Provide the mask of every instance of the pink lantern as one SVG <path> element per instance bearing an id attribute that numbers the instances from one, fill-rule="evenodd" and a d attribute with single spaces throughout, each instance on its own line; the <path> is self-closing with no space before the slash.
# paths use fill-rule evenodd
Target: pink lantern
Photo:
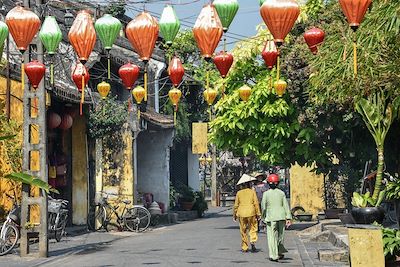
<path id="1" fill-rule="evenodd" d="M 60 115 L 54 112 L 50 111 L 48 115 L 48 128 L 50 129 L 54 129 L 58 127 L 61 123 L 62 120 Z"/>
<path id="2" fill-rule="evenodd" d="M 63 114 L 60 125 L 57 127 L 63 130 L 67 130 L 72 127 L 73 121 L 73 119 L 71 115 L 67 114 Z"/>

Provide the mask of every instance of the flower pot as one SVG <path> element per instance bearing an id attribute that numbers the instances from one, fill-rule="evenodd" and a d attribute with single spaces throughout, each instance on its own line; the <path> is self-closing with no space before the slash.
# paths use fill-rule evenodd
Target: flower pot
<path id="1" fill-rule="evenodd" d="M 344 208 L 330 208 L 332 209 L 328 209 L 324 210 L 325 214 L 325 218 L 328 219 L 339 219 L 339 218 L 338 214 L 346 212 Z"/>
<path id="2" fill-rule="evenodd" d="M 351 213 L 354 219 L 357 224 L 371 224 L 376 221 L 380 224 L 383 222 L 384 216 L 384 209 L 380 207 L 373 207 L 359 208 L 353 207 L 351 211 Z"/>
<path id="3" fill-rule="evenodd" d="M 181 202 L 181 206 L 183 210 L 188 211 L 192 210 L 194 203 L 195 202 Z"/>

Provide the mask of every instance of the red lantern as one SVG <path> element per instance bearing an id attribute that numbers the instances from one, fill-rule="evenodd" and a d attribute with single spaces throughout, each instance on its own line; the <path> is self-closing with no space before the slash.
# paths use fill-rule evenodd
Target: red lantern
<path id="1" fill-rule="evenodd" d="M 69 32 L 68 37 L 72 46 L 78 55 L 80 61 L 84 64 L 86 63 L 94 47 L 96 40 L 96 34 L 91 15 L 86 11 L 80 11 L 77 15 Z"/>
<path id="2" fill-rule="evenodd" d="M 72 127 L 73 122 L 73 118 L 68 114 L 63 114 L 62 117 L 60 125 L 57 127 L 63 130 L 66 130 Z"/>
<path id="3" fill-rule="evenodd" d="M 36 34 L 39 29 L 41 23 L 39 17 L 33 12 L 21 6 L 16 6 L 8 12 L 5 19 L 6 23 L 13 38 L 16 44 L 18 49 L 23 53 L 28 47 L 33 38 Z"/>
<path id="4" fill-rule="evenodd" d="M 210 59 L 216 48 L 222 36 L 223 32 L 223 28 L 219 17 L 214 6 L 214 5 L 209 4 L 204 6 L 199 15 L 193 28 L 193 33 L 198 46 L 201 51 L 202 56 L 206 59 Z"/>
<path id="5" fill-rule="evenodd" d="M 41 63 L 36 60 L 30 62 L 25 65 L 25 71 L 31 84 L 34 89 L 38 88 L 39 84 L 44 76 L 45 72 L 46 69 L 44 64 Z"/>
<path id="6" fill-rule="evenodd" d="M 84 89 L 86 85 L 87 85 L 90 78 L 89 73 L 86 67 L 81 63 L 77 63 L 77 64 L 72 74 L 72 78 L 79 91 L 80 93 L 81 91 L 80 111 L 80 115 L 82 115 L 82 111 L 84 100 Z"/>
<path id="7" fill-rule="evenodd" d="M 126 28 L 126 33 L 127 37 L 137 53 L 139 54 L 141 59 L 145 62 L 149 60 L 152 54 L 156 41 L 158 37 L 159 27 L 156 19 L 147 12 L 143 12 L 135 18 L 130 22 L 128 24 Z"/>
<path id="8" fill-rule="evenodd" d="M 224 51 L 220 51 L 214 58 L 214 63 L 219 71 L 222 77 L 225 78 L 229 71 L 233 63 L 233 59 L 234 59 L 232 54 Z"/>
<path id="9" fill-rule="evenodd" d="M 48 123 L 48 128 L 50 129 L 54 129 L 58 127 L 61 124 L 62 120 L 60 115 L 54 112 L 50 111 L 48 114 L 48 119 L 47 117 Z"/>
<path id="10" fill-rule="evenodd" d="M 126 64 L 122 66 L 121 66 L 118 72 L 120 77 L 121 78 L 123 83 L 126 88 L 126 89 L 131 90 L 139 75 L 140 71 L 139 67 L 136 65 L 129 63 Z"/>
<path id="11" fill-rule="evenodd" d="M 274 41 L 270 40 L 268 40 L 265 45 L 262 53 L 262 57 L 264 61 L 267 68 L 271 70 L 277 63 L 277 59 L 279 54 L 275 44 Z"/>
<path id="12" fill-rule="evenodd" d="M 292 28 L 300 13 L 300 9 L 299 6 L 295 0 L 266 0 L 261 7 L 260 10 L 261 15 L 264 21 L 274 38 L 274 40 L 278 46 L 282 45 L 286 36 Z"/>
<path id="13" fill-rule="evenodd" d="M 343 12 L 345 15 L 351 28 L 355 31 L 357 30 L 366 13 L 368 8 L 373 0 L 339 0 L 339 2 Z"/>
<path id="14" fill-rule="evenodd" d="M 317 46 L 321 44 L 323 42 L 325 35 L 324 31 L 321 30 L 321 29 L 314 27 L 304 33 L 304 38 L 307 44 L 311 51 L 314 55 L 317 54 L 318 50 L 318 48 Z"/>
<path id="15" fill-rule="evenodd" d="M 184 73 L 184 68 L 179 58 L 175 56 L 174 56 L 171 61 L 169 65 L 168 72 L 170 79 L 175 87 L 179 87 L 177 86 L 181 83 Z"/>

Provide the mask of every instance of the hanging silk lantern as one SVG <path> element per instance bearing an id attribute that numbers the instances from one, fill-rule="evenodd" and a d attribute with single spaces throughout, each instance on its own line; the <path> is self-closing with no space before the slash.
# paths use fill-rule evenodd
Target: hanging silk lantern
<path id="1" fill-rule="evenodd" d="M 82 115 L 84 99 L 84 89 L 86 85 L 87 85 L 90 78 L 89 72 L 85 66 L 81 63 L 77 63 L 75 68 L 72 74 L 72 78 L 79 91 L 80 93 L 81 91 L 80 111 L 80 115 Z"/>
<path id="2" fill-rule="evenodd" d="M 364 17 L 370 4 L 371 4 L 372 0 L 339 0 L 340 5 L 342 10 L 345 15 L 350 26 L 354 32 L 353 43 L 353 61 L 354 75 L 357 76 L 357 50 L 356 35 L 355 33 Z"/>
<path id="3" fill-rule="evenodd" d="M 325 35 L 324 31 L 321 30 L 321 29 L 314 27 L 305 32 L 304 34 L 304 38 L 309 48 L 314 55 L 316 55 L 318 51 L 318 46 L 323 42 Z"/>
<path id="4" fill-rule="evenodd" d="M 141 104 L 141 103 L 143 100 L 145 95 L 145 91 L 143 87 L 139 86 L 135 87 L 132 91 L 132 94 L 134 98 L 135 99 L 137 104 Z"/>
<path id="5" fill-rule="evenodd" d="M 232 54 L 228 52 L 220 51 L 214 58 L 213 60 L 222 78 L 225 78 L 229 71 L 233 63 L 233 56 Z"/>
<path id="6" fill-rule="evenodd" d="M 23 54 L 27 49 L 33 38 L 36 34 L 39 29 L 41 23 L 39 17 L 33 12 L 21 6 L 16 6 L 7 13 L 5 20 L 9 30 L 16 44 L 19 51 Z M 25 58 L 21 57 L 21 84 L 25 84 L 24 59 Z"/>
<path id="7" fill-rule="evenodd" d="M 0 21 L 0 47 L 3 47 L 4 45 L 4 43 L 9 33 L 8 28 L 6 24 L 4 22 Z M 0 53 L 0 57 L 1 59 L 1 54 L 3 53 Z"/>
<path id="8" fill-rule="evenodd" d="M 131 90 L 138 77 L 140 72 L 140 68 L 136 65 L 129 63 L 126 64 L 122 66 L 121 66 L 118 72 L 121 79 L 126 89 Z"/>
<path id="9" fill-rule="evenodd" d="M 126 34 L 130 42 L 135 50 L 139 55 L 141 59 L 145 63 L 144 74 L 144 86 L 145 92 L 144 101 L 147 101 L 147 64 L 150 59 L 155 46 L 155 43 L 158 37 L 159 27 L 156 19 L 147 12 L 143 12 L 129 22 L 126 28 Z"/>
<path id="10" fill-rule="evenodd" d="M 208 104 L 209 106 L 213 105 L 214 102 L 217 96 L 217 90 L 210 88 L 205 90 L 204 89 L 203 95 L 205 100 Z"/>
<path id="11" fill-rule="evenodd" d="M 86 11 L 80 11 L 77 15 L 70 29 L 68 36 L 70 42 L 78 56 L 81 63 L 84 64 L 86 63 L 94 47 L 96 40 L 96 32 L 93 23 L 91 15 Z"/>
<path id="12" fill-rule="evenodd" d="M 285 92 L 286 92 L 287 84 L 286 82 L 282 80 L 279 80 L 274 82 L 274 86 L 276 93 L 279 97 L 282 97 Z"/>
<path id="13" fill-rule="evenodd" d="M 339 0 L 340 5 L 342 10 L 346 17 L 351 28 L 355 31 L 357 30 L 365 15 L 369 6 L 370 6 L 372 0 Z"/>
<path id="14" fill-rule="evenodd" d="M 266 0 L 259 0 L 259 5 L 261 8 L 262 5 Z"/>
<path id="15" fill-rule="evenodd" d="M 251 89 L 248 85 L 244 85 L 242 86 L 238 89 L 239 91 L 239 95 L 241 99 L 245 102 L 247 102 L 251 94 Z"/>
<path id="16" fill-rule="evenodd" d="M 274 41 L 270 40 L 269 39 L 266 43 L 262 52 L 262 57 L 266 66 L 270 70 L 277 64 L 278 52 Z"/>
<path id="17" fill-rule="evenodd" d="M 67 130 L 72 127 L 73 123 L 73 117 L 66 113 L 62 115 L 61 122 L 59 126 L 58 127 L 58 128 L 63 130 Z"/>
<path id="18" fill-rule="evenodd" d="M 53 16 L 47 16 L 44 21 L 40 31 L 39 34 L 40 39 L 46 49 L 48 54 L 51 56 L 50 71 L 50 82 L 53 86 L 54 84 L 54 74 L 53 76 L 54 70 L 53 57 L 57 50 L 60 42 L 61 42 L 62 38 L 62 33 L 58 24 L 55 17 Z"/>
<path id="19" fill-rule="evenodd" d="M 103 99 L 107 98 L 108 95 L 111 89 L 111 85 L 108 83 L 104 81 L 102 82 L 97 85 L 97 89 L 99 93 L 102 98 Z"/>
<path id="20" fill-rule="evenodd" d="M 25 50 L 26 51 L 33 38 L 38 31 L 41 23 L 39 17 L 33 12 L 21 6 L 16 6 L 8 12 L 5 19 L 6 23 L 19 51 L 23 54 Z"/>
<path id="21" fill-rule="evenodd" d="M 278 46 L 282 45 L 287 34 L 289 33 L 297 19 L 300 13 L 300 9 L 299 6 L 295 0 L 267 0 L 261 5 L 260 12 L 262 17 L 268 29 L 274 37 L 274 40 Z"/>
<path id="22" fill-rule="evenodd" d="M 60 115 L 54 112 L 50 111 L 48 112 L 47 121 L 47 127 L 50 129 L 54 129 L 58 127 L 61 123 L 62 120 Z"/>
<path id="23" fill-rule="evenodd" d="M 169 65 L 168 72 L 170 79 L 175 87 L 178 87 L 182 80 L 184 73 L 184 68 L 179 58 L 175 56 L 174 56 L 171 61 Z"/>
<path id="24" fill-rule="evenodd" d="M 237 0 L 214 0 L 213 3 L 220 19 L 223 29 L 224 32 L 227 32 L 229 27 L 235 16 L 239 8 L 239 5 Z"/>
<path id="25" fill-rule="evenodd" d="M 157 40 L 158 36 L 159 27 L 156 19 L 147 12 L 143 12 L 129 22 L 126 28 L 126 34 L 129 40 L 133 47 L 140 57 L 144 62 L 148 62 L 151 57 L 152 53 L 154 49 L 156 40 Z"/>
<path id="26" fill-rule="evenodd" d="M 108 79 L 111 79 L 111 72 L 110 68 L 111 63 L 110 56 L 110 51 L 112 47 L 122 28 L 122 25 L 120 21 L 109 14 L 105 14 L 95 22 L 95 29 L 104 48 L 107 52 L 108 70 Z"/>
<path id="27" fill-rule="evenodd" d="M 221 38 L 223 31 L 222 25 L 214 6 L 209 4 L 204 6 L 199 15 L 193 28 L 193 33 L 197 44 L 200 50 L 202 55 L 206 60 L 210 60 Z"/>
<path id="28" fill-rule="evenodd" d="M 30 62 L 25 65 L 25 71 L 29 81 L 31 85 L 34 89 L 37 89 L 39 85 L 45 74 L 45 69 L 46 71 L 45 65 L 41 63 L 36 60 L 35 60 L 31 62 Z"/>
<path id="29" fill-rule="evenodd" d="M 179 19 L 176 14 L 174 8 L 170 5 L 166 5 L 163 10 L 159 23 L 160 30 L 161 34 L 164 39 L 167 46 L 171 46 L 180 28 L 180 23 Z"/>
<path id="30" fill-rule="evenodd" d="M 176 88 L 172 88 L 171 91 L 170 89 L 168 94 L 170 99 L 174 107 L 174 125 L 176 125 L 176 114 L 178 109 L 178 105 L 181 97 L 182 96 L 182 92 L 178 89 Z"/>

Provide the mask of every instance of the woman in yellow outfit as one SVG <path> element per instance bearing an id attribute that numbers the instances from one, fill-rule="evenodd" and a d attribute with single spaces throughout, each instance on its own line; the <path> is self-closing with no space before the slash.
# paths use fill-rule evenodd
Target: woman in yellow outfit
<path id="1" fill-rule="evenodd" d="M 239 218 L 240 231 L 242 240 L 241 244 L 242 252 L 247 252 L 249 248 L 249 243 L 247 233 L 249 230 L 251 249 L 252 252 L 256 252 L 255 244 L 258 238 L 258 221 L 261 215 L 259 204 L 256 193 L 251 187 L 250 182 L 257 180 L 249 175 L 243 174 L 239 181 L 238 181 L 237 185 L 243 185 L 242 189 L 238 191 L 236 195 L 234 207 L 233 216 L 234 222 Z"/>

